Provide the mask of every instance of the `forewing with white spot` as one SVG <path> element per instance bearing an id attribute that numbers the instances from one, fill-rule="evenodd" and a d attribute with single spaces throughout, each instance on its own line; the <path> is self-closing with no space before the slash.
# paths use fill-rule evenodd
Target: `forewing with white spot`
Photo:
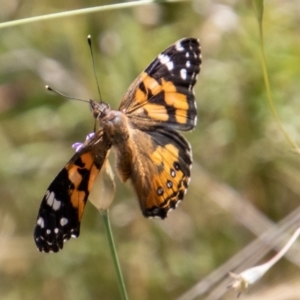
<path id="1" fill-rule="evenodd" d="M 57 252 L 63 248 L 63 242 L 73 237 L 77 237 L 79 235 L 80 225 L 78 218 L 78 213 L 77 209 L 73 207 L 72 203 L 69 201 L 70 197 L 68 187 L 72 185 L 68 177 L 67 169 L 63 169 L 57 176 L 46 192 L 42 201 L 38 215 L 38 218 L 36 223 L 34 235 L 36 244 L 39 250 L 45 252 Z"/>
<path id="2" fill-rule="evenodd" d="M 119 109 L 124 112 L 137 127 L 140 127 L 142 121 L 144 126 L 159 126 L 163 125 L 171 128 L 175 130 L 191 130 L 196 126 L 197 118 L 196 103 L 193 89 L 196 82 L 198 73 L 200 72 L 201 58 L 200 44 L 198 39 L 190 38 L 185 38 L 177 42 L 158 55 L 158 56 L 132 84 L 123 98 Z"/>

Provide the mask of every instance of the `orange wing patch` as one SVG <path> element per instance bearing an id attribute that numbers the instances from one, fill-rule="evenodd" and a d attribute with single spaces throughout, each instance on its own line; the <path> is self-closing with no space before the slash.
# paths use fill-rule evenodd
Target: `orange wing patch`
<path id="1" fill-rule="evenodd" d="M 148 195 L 146 202 L 146 209 L 150 209 L 150 210 L 154 207 L 159 207 L 167 212 L 170 208 L 173 209 L 176 207 L 178 201 L 182 200 L 183 197 L 188 184 L 189 177 L 184 174 L 180 167 L 179 163 L 177 163 L 179 160 L 179 151 L 173 144 L 168 144 L 163 147 L 159 147 L 151 154 L 151 158 L 152 162 L 156 165 L 159 171 L 157 174 L 154 174 L 152 179 L 153 185 L 153 189 Z"/>
<path id="2" fill-rule="evenodd" d="M 157 129 L 149 135 L 143 132 L 136 130 L 132 135 L 134 143 L 138 145 L 138 151 L 134 151 L 134 160 L 131 168 L 133 171 L 131 176 L 131 180 L 139 199 L 143 214 L 147 217 L 156 217 L 165 218 L 169 210 L 173 210 L 183 198 L 189 183 L 191 159 L 190 147 L 184 138 L 174 131 L 170 132 L 166 132 L 162 129 Z"/>
<path id="3" fill-rule="evenodd" d="M 179 92 L 173 82 L 166 80 L 163 78 L 159 81 L 149 75 L 144 71 L 140 76 L 138 85 L 133 96 L 132 105 L 126 109 L 126 113 L 133 117 L 138 115 L 149 118 L 155 121 L 162 122 L 168 122 L 173 115 L 175 123 L 185 125 L 187 122 L 188 116 L 188 112 L 190 108 L 187 95 Z"/>

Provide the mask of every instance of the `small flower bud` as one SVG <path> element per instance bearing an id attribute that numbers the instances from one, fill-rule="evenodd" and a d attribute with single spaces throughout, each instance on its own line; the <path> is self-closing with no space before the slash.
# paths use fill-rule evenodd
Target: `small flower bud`
<path id="1" fill-rule="evenodd" d="M 114 175 L 108 159 L 106 159 L 99 174 L 96 179 L 93 187 L 89 197 L 89 201 L 99 210 L 107 210 L 111 204 L 115 194 L 116 187 L 114 179 Z"/>

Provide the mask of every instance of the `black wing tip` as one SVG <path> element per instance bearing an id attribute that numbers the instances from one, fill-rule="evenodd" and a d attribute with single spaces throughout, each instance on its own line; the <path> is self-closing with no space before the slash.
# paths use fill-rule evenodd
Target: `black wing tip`
<path id="1" fill-rule="evenodd" d="M 184 193 L 180 193 L 180 198 L 179 198 L 176 200 L 171 200 L 169 206 L 167 207 L 157 207 L 157 206 L 147 209 L 143 209 L 142 212 L 145 218 L 158 218 L 163 220 L 167 218 L 168 214 L 175 209 L 176 209 L 179 204 L 183 199 Z"/>
<path id="2" fill-rule="evenodd" d="M 154 207 L 154 208 L 143 210 L 142 212 L 144 216 L 144 217 L 149 218 L 154 218 L 165 219 L 167 216 L 169 209 L 163 209 L 158 207 Z"/>
<path id="3" fill-rule="evenodd" d="M 180 39 L 176 42 L 192 42 L 198 44 L 200 44 L 200 40 L 199 38 L 191 37 L 185 37 Z"/>
<path id="4" fill-rule="evenodd" d="M 36 237 L 35 235 L 35 243 L 39 252 L 51 253 L 50 252 L 56 253 L 63 249 L 63 241 L 55 240 L 57 241 L 51 241 L 47 240 L 42 236 Z"/>
<path id="5" fill-rule="evenodd" d="M 57 232 L 52 232 L 51 234 L 47 234 L 47 231 L 41 228 L 37 225 L 34 232 L 34 240 L 38 250 L 41 252 L 50 253 L 56 253 L 63 249 L 64 243 L 73 237 L 73 238 L 77 238 L 79 235 L 79 227 L 66 231 L 61 230 L 61 228 L 58 228 Z"/>

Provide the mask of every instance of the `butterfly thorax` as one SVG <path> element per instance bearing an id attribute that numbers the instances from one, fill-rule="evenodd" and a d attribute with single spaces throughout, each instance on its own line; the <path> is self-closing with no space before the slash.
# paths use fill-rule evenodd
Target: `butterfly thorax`
<path id="1" fill-rule="evenodd" d="M 104 131 L 107 137 L 111 142 L 114 146 L 118 147 L 121 143 L 123 148 L 124 147 L 124 143 L 129 139 L 129 130 L 130 132 L 129 125 L 129 121 L 126 115 L 123 113 L 119 111 L 113 110 L 109 110 L 107 114 L 104 116 L 98 119 L 99 121 L 100 126 Z"/>

